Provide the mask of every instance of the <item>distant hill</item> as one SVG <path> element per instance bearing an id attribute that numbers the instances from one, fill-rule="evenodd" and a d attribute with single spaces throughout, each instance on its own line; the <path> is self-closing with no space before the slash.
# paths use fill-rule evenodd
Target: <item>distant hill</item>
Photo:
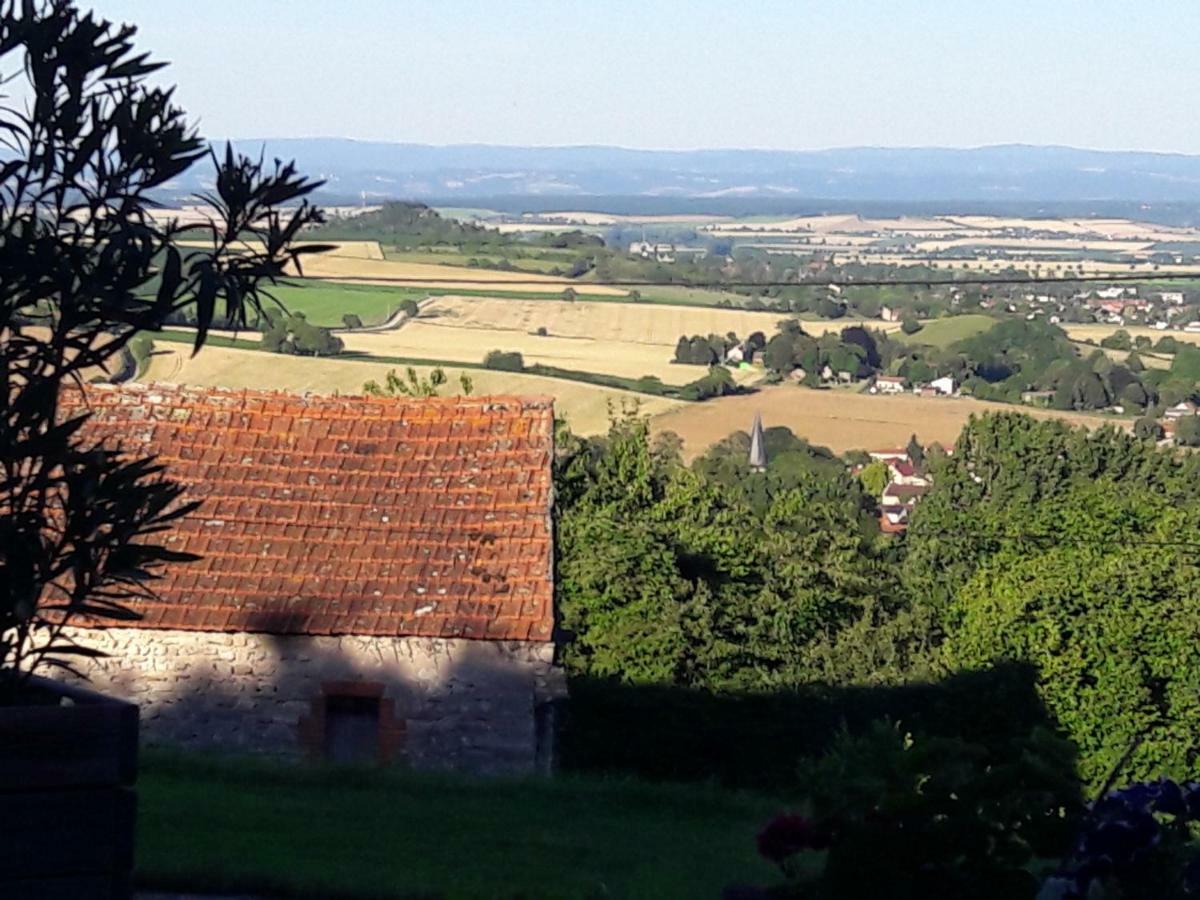
<path id="1" fill-rule="evenodd" d="M 449 203 L 468 198 L 523 197 L 559 200 L 614 197 L 657 198 L 667 206 L 672 201 L 708 201 L 717 206 L 749 200 L 776 208 L 821 198 L 862 203 L 1068 204 L 1127 203 L 1200 203 L 1200 156 L 1143 152 L 1083 150 L 1056 146 L 1001 145 L 970 149 L 922 148 L 853 148 L 816 151 L 720 150 L 672 151 L 638 150 L 599 146 L 535 147 L 476 145 L 440 146 L 320 138 L 235 140 L 241 149 L 296 160 L 303 171 L 327 179 L 323 199 L 379 201 L 390 197 Z M 173 188 L 182 195 L 199 187 L 199 172 L 195 184 L 183 183 Z"/>

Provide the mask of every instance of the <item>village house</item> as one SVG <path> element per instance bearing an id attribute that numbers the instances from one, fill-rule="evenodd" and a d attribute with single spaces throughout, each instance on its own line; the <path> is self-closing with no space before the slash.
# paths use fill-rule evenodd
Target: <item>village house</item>
<path id="1" fill-rule="evenodd" d="M 629 255 L 647 259 L 653 259 L 658 262 L 675 262 L 675 245 L 668 243 L 657 243 L 646 241 L 636 241 L 629 245 Z"/>
<path id="2" fill-rule="evenodd" d="M 744 344 L 736 344 L 727 351 L 724 356 L 723 362 L 727 364 L 740 364 L 747 360 L 747 350 Z"/>
<path id="3" fill-rule="evenodd" d="M 81 622 L 74 636 L 110 656 L 94 661 L 88 671 L 96 688 L 138 702 L 144 738 L 149 743 L 344 761 L 403 762 L 417 767 L 512 772 L 546 771 L 552 762 L 554 703 L 565 696 L 565 681 L 555 658 L 551 526 L 553 411 L 550 398 L 321 398 L 277 393 L 130 385 L 88 388 L 88 437 L 119 437 L 129 451 L 154 453 L 201 507 L 184 515 L 162 539 L 168 549 L 201 556 L 196 563 L 170 565 L 150 596 L 132 603 L 140 621 Z"/>
<path id="4" fill-rule="evenodd" d="M 1188 416 L 1196 416 L 1200 408 L 1194 402 L 1187 400 L 1179 403 L 1165 410 L 1163 416 L 1165 420 L 1176 420 Z"/>
<path id="5" fill-rule="evenodd" d="M 884 534 L 897 534 L 906 530 L 912 513 L 920 499 L 929 491 L 932 485 L 930 480 L 911 459 L 906 448 L 871 450 L 868 455 L 874 460 L 881 461 L 888 465 L 889 479 L 878 499 L 879 509 L 879 527 Z M 945 451 L 952 455 L 952 446 Z"/>
<path id="6" fill-rule="evenodd" d="M 891 394 L 899 394 L 904 393 L 907 387 L 907 379 L 900 376 L 876 375 L 870 388 L 870 393 Z"/>
<path id="7" fill-rule="evenodd" d="M 957 389 L 957 385 L 953 376 L 942 376 L 931 381 L 928 385 L 940 394 L 946 396 L 953 396 Z"/>
<path id="8" fill-rule="evenodd" d="M 882 461 L 889 464 L 899 461 L 908 461 L 908 451 L 904 448 L 896 448 L 867 451 L 870 459 Z"/>
<path id="9" fill-rule="evenodd" d="M 914 463 L 907 457 L 892 461 L 888 463 L 891 476 L 891 480 L 888 487 L 899 485 L 910 487 L 914 486 L 928 488 L 929 480 L 923 475 L 919 473 Z M 888 494 L 886 488 L 884 494 Z"/>

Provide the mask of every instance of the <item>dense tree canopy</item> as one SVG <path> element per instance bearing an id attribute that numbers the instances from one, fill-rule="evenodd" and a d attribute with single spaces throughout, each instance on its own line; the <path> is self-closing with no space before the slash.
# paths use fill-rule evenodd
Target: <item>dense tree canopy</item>
<path id="1" fill-rule="evenodd" d="M 933 487 L 916 508 L 906 537 L 880 536 L 870 495 L 842 460 L 778 428 L 766 429 L 769 469 L 753 473 L 747 464 L 748 436 L 738 432 L 686 467 L 679 461 L 677 443 L 652 443 L 644 421 L 619 421 L 605 439 L 570 442 L 558 461 L 559 602 L 564 625 L 573 635 L 566 657 L 572 673 L 713 690 L 789 690 L 812 685 L 897 685 L 1017 663 L 1031 666 L 1046 713 L 1079 750 L 1081 776 L 1094 787 L 1118 767 L 1122 779 L 1192 774 L 1200 751 L 1200 588 L 1195 587 L 1200 524 L 1189 512 L 1200 498 L 1200 457 L 1156 447 L 1145 428 L 1138 437 L 1112 428 L 1089 432 L 1016 414 L 990 415 L 971 421 L 958 439 L 953 457 L 934 449 L 922 455 Z"/>
<path id="2" fill-rule="evenodd" d="M 818 673 L 813 657 L 817 645 L 856 621 L 879 602 L 883 553 L 862 489 L 837 461 L 779 433 L 772 436 L 773 444 L 791 444 L 763 474 L 741 470 L 730 447 L 723 447 L 689 470 L 674 453 L 652 448 L 644 421 L 617 422 L 603 441 L 578 442 L 559 460 L 558 565 L 560 608 L 564 627 L 575 634 L 566 658 L 573 672 L 643 681 L 720 688 L 761 688 L 807 682 Z"/>

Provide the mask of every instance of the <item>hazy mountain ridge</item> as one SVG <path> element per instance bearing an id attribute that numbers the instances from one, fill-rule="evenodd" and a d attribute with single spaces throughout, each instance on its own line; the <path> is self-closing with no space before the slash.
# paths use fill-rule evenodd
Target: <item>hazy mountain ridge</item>
<path id="1" fill-rule="evenodd" d="M 601 146 L 527 147 L 472 144 L 443 146 L 315 138 L 234 140 L 240 150 L 296 160 L 303 171 L 326 178 L 325 197 L 378 199 L 393 198 L 452 200 L 456 197 L 504 196 L 585 197 L 761 197 L 830 198 L 870 202 L 973 201 L 1061 202 L 1126 201 L 1153 203 L 1200 201 L 1200 156 L 1134 151 L 1096 151 L 1057 146 L 1001 145 L 969 149 L 864 147 L 810 151 L 716 149 L 687 151 L 642 150 Z M 179 191 L 193 191 L 200 182 L 177 185 Z"/>

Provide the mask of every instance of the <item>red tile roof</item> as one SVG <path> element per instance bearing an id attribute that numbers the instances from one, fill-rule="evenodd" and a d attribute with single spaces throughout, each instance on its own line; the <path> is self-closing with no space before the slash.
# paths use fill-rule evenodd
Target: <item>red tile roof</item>
<path id="1" fill-rule="evenodd" d="M 279 393 L 128 385 L 87 389 L 93 416 L 85 427 L 90 434 L 117 436 L 132 453 L 156 452 L 172 477 L 188 486 L 185 499 L 204 502 L 166 537 L 169 547 L 203 555 L 199 562 L 168 567 L 163 580 L 151 584 L 159 599 L 133 604 L 144 616 L 136 625 L 147 628 L 329 635 L 341 634 L 549 641 L 553 626 L 551 525 L 553 414 L 551 397 L 513 397 L 406 399 L 298 396 Z M 77 407 L 84 397 L 72 391 L 63 408 Z"/>
<path id="2" fill-rule="evenodd" d="M 889 497 L 900 498 L 899 499 L 920 497 L 927 493 L 930 489 L 928 485 L 912 485 L 893 482 L 888 484 L 885 488 L 883 494 L 883 499 L 885 503 Z"/>

